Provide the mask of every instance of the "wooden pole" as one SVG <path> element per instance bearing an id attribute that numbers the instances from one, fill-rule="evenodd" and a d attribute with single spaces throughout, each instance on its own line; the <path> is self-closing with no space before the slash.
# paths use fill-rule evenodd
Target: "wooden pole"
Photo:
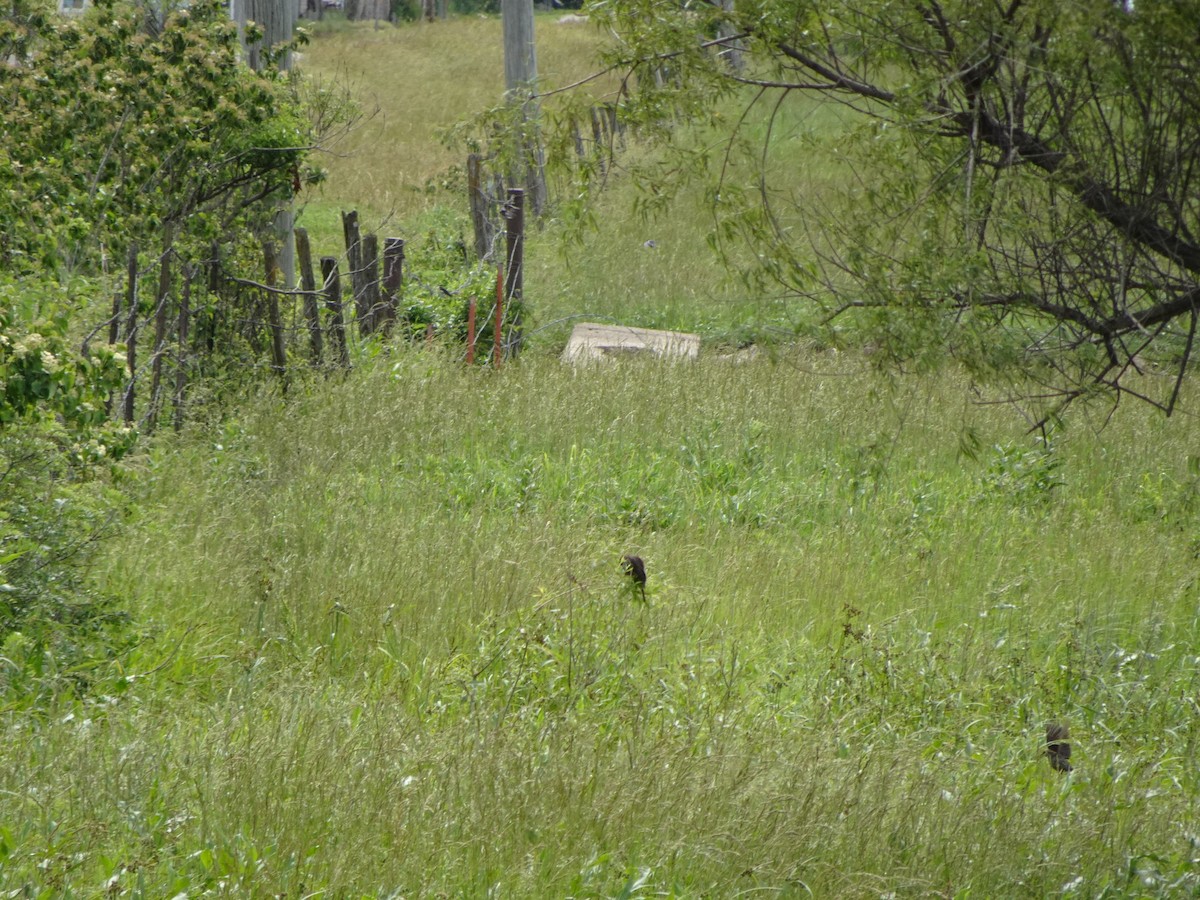
<path id="1" fill-rule="evenodd" d="M 599 109 L 593 105 L 590 109 L 590 115 L 597 163 L 601 176 L 605 175 L 607 170 L 608 150 L 604 137 L 604 128 Z"/>
<path id="2" fill-rule="evenodd" d="M 345 326 L 341 296 L 341 289 L 337 257 L 321 257 L 321 263 L 326 305 L 331 315 L 330 337 L 336 351 L 338 361 L 343 368 L 351 368 L 345 332 Z"/>
<path id="3" fill-rule="evenodd" d="M 261 70 L 265 61 L 265 53 L 273 46 L 291 41 L 295 29 L 299 8 L 295 0 L 232 0 L 230 7 L 231 16 L 238 24 L 239 37 L 247 65 L 255 71 Z M 291 289 L 295 282 L 295 262 L 293 252 L 292 230 L 294 226 L 293 201 L 289 200 L 276 211 L 274 226 L 280 243 L 275 251 L 285 287 Z M 262 40 L 248 45 L 245 40 L 247 23 L 251 21 L 258 25 L 263 35 Z M 291 51 L 287 51 L 278 61 L 279 68 L 284 71 L 291 69 Z"/>
<path id="4" fill-rule="evenodd" d="M 533 0 L 501 0 L 502 28 L 503 32 L 506 102 L 520 105 L 522 122 L 527 123 L 526 134 L 519 136 L 518 154 L 524 161 L 524 173 L 514 172 L 512 182 L 525 182 L 534 216 L 540 215 L 544 208 L 546 191 L 543 153 L 538 132 L 539 105 L 533 94 L 537 78 L 536 48 L 534 27 Z"/>
<path id="5" fill-rule="evenodd" d="M 523 250 L 524 228 L 524 191 L 519 188 L 511 188 L 508 193 L 508 202 L 505 208 L 507 277 L 504 290 L 505 306 L 509 307 L 509 337 L 507 349 L 511 357 L 520 353 L 522 341 L 522 322 L 521 303 L 523 296 Z"/>
<path id="6" fill-rule="evenodd" d="M 733 21 L 735 14 L 735 0 L 720 0 L 719 5 L 725 15 L 719 22 L 717 28 L 717 38 L 723 42 L 718 52 L 732 71 L 736 73 L 743 72 L 745 65 L 741 50 L 737 45 L 736 41 L 739 30 Z"/>
<path id="7" fill-rule="evenodd" d="M 271 346 L 272 367 L 282 380 L 286 378 L 286 345 L 278 295 L 275 291 L 267 290 L 268 319 L 271 336 Z M 273 239 L 268 239 L 263 242 L 264 264 L 267 285 L 272 288 L 278 284 L 281 271 L 279 265 L 278 248 Z"/>
<path id="8" fill-rule="evenodd" d="M 405 249 L 405 240 L 398 238 L 386 238 L 384 242 L 384 282 L 383 325 L 386 334 L 390 334 L 396 320 L 403 292 Z"/>
<path id="9" fill-rule="evenodd" d="M 114 291 L 112 314 L 109 327 L 108 343 L 112 345 L 117 343 L 120 333 L 121 301 L 122 295 L 121 291 Z M 130 297 L 130 306 L 135 295 L 137 274 L 137 251 L 136 244 L 130 246 L 127 264 L 127 281 L 125 290 Z M 106 401 L 106 414 L 111 414 L 113 398 L 111 393 Z"/>
<path id="10" fill-rule="evenodd" d="M 357 210 L 342 213 L 344 237 L 347 251 L 347 260 L 350 270 L 352 296 L 360 334 L 367 334 L 369 330 L 369 310 L 365 305 L 365 275 L 362 264 L 362 250 L 360 230 Z"/>
<path id="11" fill-rule="evenodd" d="M 169 229 L 164 239 L 165 247 L 159 262 L 160 269 L 158 289 L 155 308 L 155 326 L 153 352 L 151 360 L 151 380 L 147 421 L 147 433 L 153 433 L 157 424 L 157 419 L 161 404 L 162 359 L 165 352 L 168 320 L 167 311 L 172 280 L 171 263 L 171 246 L 173 239 Z"/>
<path id="12" fill-rule="evenodd" d="M 467 174 L 469 206 L 474 232 L 476 258 L 482 261 L 491 258 L 493 242 L 496 228 L 489 213 L 489 202 L 483 187 L 484 183 L 482 157 L 477 153 L 470 153 L 467 159 Z"/>
<path id="13" fill-rule="evenodd" d="M 379 273 L 379 249 L 378 238 L 375 233 L 369 233 L 363 236 L 360 257 L 363 269 L 363 305 L 366 310 L 366 333 L 374 333 L 379 327 L 383 318 Z"/>
<path id="14" fill-rule="evenodd" d="M 306 229 L 298 226 L 294 232 L 297 256 L 300 267 L 301 288 L 305 293 L 303 299 L 303 310 L 310 337 L 310 351 L 312 366 L 320 367 L 323 355 L 323 339 L 309 237 Z"/>

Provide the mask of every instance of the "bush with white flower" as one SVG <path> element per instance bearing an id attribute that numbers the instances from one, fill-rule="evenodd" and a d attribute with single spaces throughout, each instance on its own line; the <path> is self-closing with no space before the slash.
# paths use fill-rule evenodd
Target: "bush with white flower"
<path id="1" fill-rule="evenodd" d="M 64 317 L 48 316 L 29 321 L 19 318 L 14 286 L 0 284 L 0 696 L 11 702 L 43 703 L 52 697 L 83 692 L 109 669 L 133 638 L 129 620 L 117 601 L 95 588 L 87 571 L 101 540 L 119 524 L 126 504 L 113 478 L 121 472 L 119 461 L 132 447 L 137 432 L 111 420 L 106 410 L 122 386 L 125 360 L 119 347 L 102 346 L 83 354 L 70 343 Z"/>

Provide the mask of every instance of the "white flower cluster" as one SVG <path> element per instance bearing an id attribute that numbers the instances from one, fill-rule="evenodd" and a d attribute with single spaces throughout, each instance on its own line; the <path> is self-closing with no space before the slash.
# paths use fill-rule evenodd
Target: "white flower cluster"
<path id="1" fill-rule="evenodd" d="M 41 351 L 39 350 L 45 342 L 44 336 L 35 332 L 26 335 L 19 340 L 17 342 L 13 348 L 13 354 L 17 359 L 21 359 L 30 354 Z"/>

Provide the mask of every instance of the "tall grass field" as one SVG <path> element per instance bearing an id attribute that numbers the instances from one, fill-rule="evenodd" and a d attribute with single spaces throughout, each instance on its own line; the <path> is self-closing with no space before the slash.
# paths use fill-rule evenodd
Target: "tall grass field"
<path id="1" fill-rule="evenodd" d="M 1200 429 L 1194 415 L 1080 406 L 1045 440 L 1008 406 L 985 404 L 957 372 L 889 376 L 859 354 L 779 343 L 753 356 L 708 349 L 764 320 L 784 329 L 792 312 L 746 294 L 705 255 L 703 216 L 629 218 L 617 183 L 585 248 L 564 259 L 552 222 L 532 240 L 526 286 L 543 336 L 503 369 L 464 368 L 451 348 L 398 343 L 361 354 L 351 372 L 253 391 L 236 409 L 144 445 L 128 479 L 129 519 L 92 574 L 97 584 L 120 597 L 144 636 L 95 692 L 39 710 L 6 708 L 0 719 L 0 897 L 79 898 L 1183 897 L 1200 895 Z M 383 72 L 427 71 L 424 91 L 467 89 L 436 62 L 499 35 L 498 20 L 471 19 L 387 29 L 331 23 L 316 35 L 303 64 L 315 74 L 392 58 L 352 89 L 393 95 Z M 560 317 L 583 313 L 700 330 L 708 343 L 698 362 L 672 365 L 634 359 L 577 368 L 559 363 Z M 341 159 L 308 214 L 332 220 L 349 203 L 420 238 L 428 216 L 457 216 L 454 192 L 416 188 L 455 162 L 447 155 L 382 184 Z M 1053 769 L 1044 749 L 1047 722 L 1069 726 L 1072 771 Z M 646 597 L 621 567 L 624 553 L 645 559 Z M 402 142 L 405 131 L 388 117 L 370 143 Z M 561 30 L 539 17 L 549 60 Z M 474 109 L 455 94 L 428 109 Z"/>

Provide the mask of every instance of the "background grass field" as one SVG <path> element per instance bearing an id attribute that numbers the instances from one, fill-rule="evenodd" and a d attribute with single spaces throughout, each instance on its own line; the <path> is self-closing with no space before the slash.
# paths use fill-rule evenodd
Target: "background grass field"
<path id="1" fill-rule="evenodd" d="M 1200 524 L 1195 419 L 1124 406 L 1103 429 L 1105 411 L 1079 406 L 1050 444 L 1032 440 L 1010 407 L 984 405 L 956 373 L 888 378 L 858 355 L 783 345 L 742 363 L 707 352 L 695 366 L 629 363 L 577 370 L 558 364 L 551 338 L 502 371 L 465 371 L 447 350 L 394 346 L 341 377 L 295 384 L 286 399 L 264 390 L 226 420 L 157 439 L 137 464 L 133 518 L 95 576 L 126 599 L 147 638 L 104 693 L 36 716 L 7 712 L 0 758 L 0 888 L 11 896 L 564 897 L 1192 896 L 1200 889 L 1197 729 Z M 533 241 L 530 286 L 539 320 L 590 311 L 728 336 L 744 323 L 784 327 L 789 313 L 741 292 L 704 254 L 703 218 L 689 212 L 633 229 L 619 182 L 602 200 L 601 226 L 570 261 L 559 256 L 553 222 Z M 391 30 L 332 26 L 310 46 L 305 67 L 378 66 L 356 84 L 399 99 L 384 79 L 484 45 L 498 22 L 463 20 Z M 428 148 L 428 134 L 399 156 L 432 155 L 384 184 L 339 158 L 313 215 L 351 203 L 414 234 L 455 195 L 420 187 L 455 161 Z M 1071 724 L 1075 773 L 1053 773 L 1039 747 L 1048 719 Z M 618 564 L 626 551 L 644 556 L 651 578 L 643 605 Z M 407 132 L 381 117 L 367 145 L 399 146 Z M 475 89 L 443 72 L 420 91 Z M 455 92 L 427 108 L 471 110 Z M 544 60 L 564 32 L 543 28 Z M 647 232 L 663 252 L 637 254 Z"/>

